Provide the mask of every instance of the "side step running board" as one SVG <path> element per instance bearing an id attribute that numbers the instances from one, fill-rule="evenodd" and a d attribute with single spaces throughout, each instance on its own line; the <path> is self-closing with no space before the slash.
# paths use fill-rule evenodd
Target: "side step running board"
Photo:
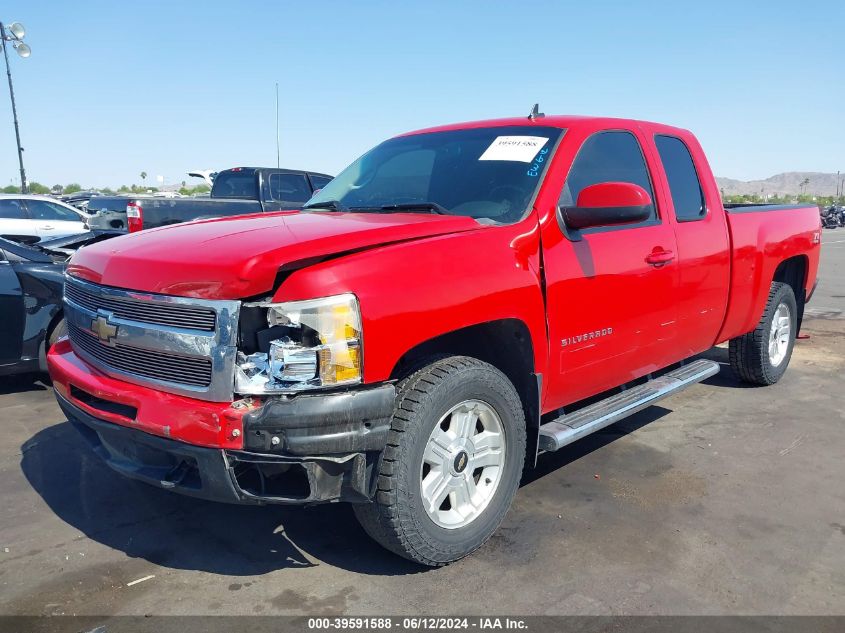
<path id="1" fill-rule="evenodd" d="M 718 373 L 720 368 L 717 362 L 700 359 L 651 380 L 643 384 L 626 390 L 542 425 L 539 432 L 539 448 L 544 451 L 555 451 L 585 436 L 608 426 L 690 386 Z"/>

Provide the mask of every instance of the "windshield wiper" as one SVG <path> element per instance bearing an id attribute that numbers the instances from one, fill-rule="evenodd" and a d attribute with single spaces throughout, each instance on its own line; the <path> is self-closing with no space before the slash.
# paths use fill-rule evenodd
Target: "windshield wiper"
<path id="1" fill-rule="evenodd" d="M 388 212 L 395 211 L 425 211 L 442 215 L 449 215 L 450 211 L 444 207 L 435 202 L 410 202 L 412 203 L 389 204 L 376 207 L 352 207 L 350 211 L 359 211 L 372 210 Z"/>
<path id="2" fill-rule="evenodd" d="M 341 212 L 350 211 L 347 207 L 337 200 L 329 200 L 327 201 L 318 202 L 308 205 L 302 207 L 303 210 L 316 209 L 326 209 Z"/>

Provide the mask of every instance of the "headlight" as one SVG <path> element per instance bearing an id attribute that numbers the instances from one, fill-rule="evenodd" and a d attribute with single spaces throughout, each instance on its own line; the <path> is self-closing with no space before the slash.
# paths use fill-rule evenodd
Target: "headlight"
<path id="1" fill-rule="evenodd" d="M 292 392 L 321 387 L 359 383 L 362 377 L 361 320 L 357 299 L 352 293 L 319 299 L 272 304 L 246 304 L 244 308 L 261 310 L 259 319 L 265 321 L 252 328 L 249 344 L 243 344 L 237 356 L 235 391 L 241 394 L 257 394 L 279 392 Z"/>

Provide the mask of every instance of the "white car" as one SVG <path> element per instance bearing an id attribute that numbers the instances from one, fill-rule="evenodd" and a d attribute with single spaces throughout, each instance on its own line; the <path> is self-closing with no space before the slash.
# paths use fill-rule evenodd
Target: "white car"
<path id="1" fill-rule="evenodd" d="M 0 236 L 30 242 L 53 237 L 59 237 L 82 233 L 88 230 L 85 222 L 88 216 L 78 209 L 47 196 L 20 194 L 0 194 Z"/>

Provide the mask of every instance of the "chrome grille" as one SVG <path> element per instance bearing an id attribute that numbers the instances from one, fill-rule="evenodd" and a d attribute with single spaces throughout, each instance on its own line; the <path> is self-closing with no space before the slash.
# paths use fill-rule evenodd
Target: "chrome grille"
<path id="1" fill-rule="evenodd" d="M 70 278 L 65 287 L 65 295 L 76 304 L 95 312 L 99 309 L 107 310 L 118 317 L 140 322 L 211 332 L 215 330 L 216 315 L 214 310 L 204 308 L 181 305 L 170 305 L 126 298 L 107 296 L 93 292 Z"/>
<path id="2" fill-rule="evenodd" d="M 211 360 L 206 358 L 190 358 L 121 345 L 112 346 L 104 344 L 96 337 L 73 324 L 68 324 L 68 332 L 71 343 L 105 364 L 115 369 L 156 380 L 207 388 L 211 384 L 212 370 Z"/>
<path id="3" fill-rule="evenodd" d="M 75 353 L 84 361 L 107 375 L 127 382 L 204 400 L 222 402 L 232 398 L 240 301 L 234 300 L 211 300 L 180 297 L 128 290 L 96 284 L 66 275 L 64 304 L 69 337 Z"/>

